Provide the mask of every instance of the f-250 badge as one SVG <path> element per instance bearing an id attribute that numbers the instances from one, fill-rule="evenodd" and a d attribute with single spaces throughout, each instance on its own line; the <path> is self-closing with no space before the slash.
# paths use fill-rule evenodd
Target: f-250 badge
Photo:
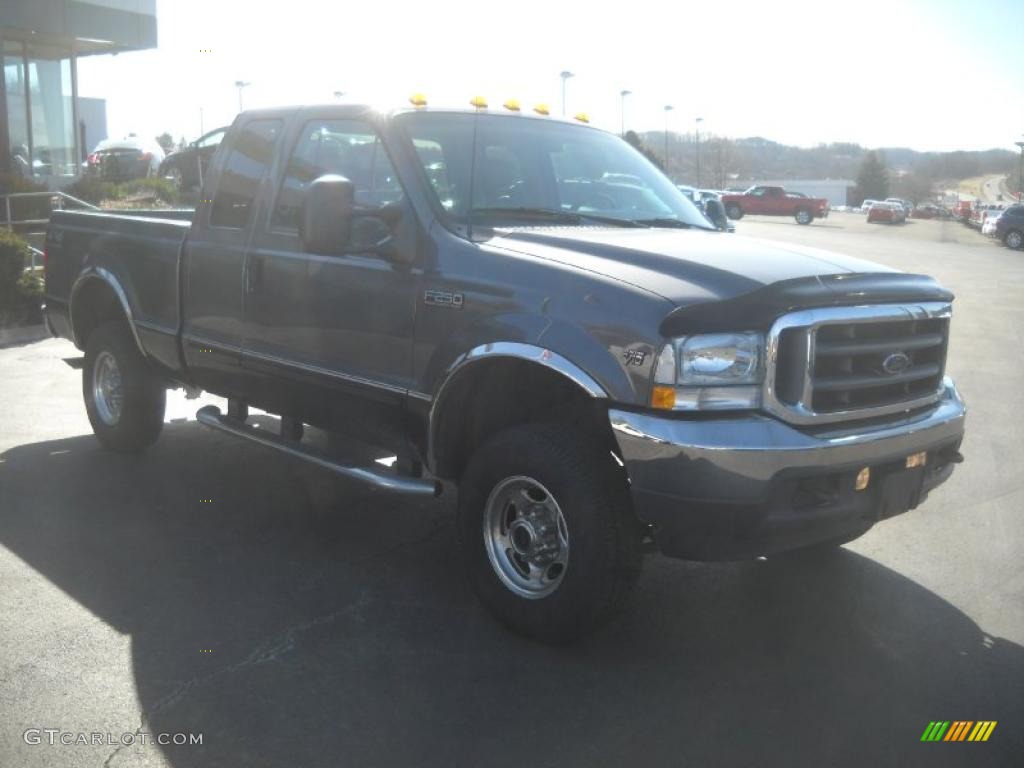
<path id="1" fill-rule="evenodd" d="M 424 303 L 429 306 L 445 307 L 455 309 L 462 309 L 463 305 L 463 294 L 456 292 L 449 292 L 437 290 L 426 290 L 424 296 Z"/>
<path id="2" fill-rule="evenodd" d="M 624 361 L 626 366 L 642 366 L 646 357 L 646 351 L 638 349 L 628 349 L 623 352 Z"/>

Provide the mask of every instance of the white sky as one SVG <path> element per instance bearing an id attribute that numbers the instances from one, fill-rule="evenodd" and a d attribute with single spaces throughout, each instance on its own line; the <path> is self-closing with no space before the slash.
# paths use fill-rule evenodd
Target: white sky
<path id="1" fill-rule="evenodd" d="M 577 73 L 568 84 L 568 113 L 584 109 L 600 127 L 619 131 L 621 89 L 634 91 L 626 102 L 626 127 L 640 130 L 664 128 L 663 105 L 672 103 L 671 130 L 691 131 L 697 115 L 705 119 L 701 130 L 734 137 L 756 135 L 805 146 L 834 141 L 854 141 L 867 146 L 907 146 L 924 150 L 1010 148 L 1024 133 L 1024 11 L 1019 0 L 804 2 L 785 0 L 649 0 L 643 3 L 515 0 L 464 2 L 389 0 L 375 3 L 301 0 L 158 0 L 158 50 L 80 59 L 80 95 L 107 98 L 109 135 L 170 133 L 192 139 L 199 135 L 201 107 L 205 131 L 230 122 L 239 108 L 235 80 L 251 81 L 243 96 L 246 108 L 332 101 L 338 89 L 349 99 L 383 105 L 404 105 L 409 94 L 422 90 L 433 105 L 465 105 L 475 93 L 487 96 L 493 107 L 512 96 L 528 106 L 541 101 L 560 111 L 560 70 Z"/>

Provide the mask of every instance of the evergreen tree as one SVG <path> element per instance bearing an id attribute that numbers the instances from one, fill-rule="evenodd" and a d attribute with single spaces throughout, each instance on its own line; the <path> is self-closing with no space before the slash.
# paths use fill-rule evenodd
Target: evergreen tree
<path id="1" fill-rule="evenodd" d="M 861 201 L 865 199 L 882 200 L 889 196 L 889 182 L 888 173 L 883 160 L 876 151 L 870 151 L 865 154 L 858 171 L 856 182 L 857 195 Z"/>
<path id="2" fill-rule="evenodd" d="M 639 135 L 635 131 L 629 130 L 623 136 L 624 140 L 639 151 L 658 168 L 664 170 L 663 164 L 660 158 L 651 150 L 645 145 Z"/>

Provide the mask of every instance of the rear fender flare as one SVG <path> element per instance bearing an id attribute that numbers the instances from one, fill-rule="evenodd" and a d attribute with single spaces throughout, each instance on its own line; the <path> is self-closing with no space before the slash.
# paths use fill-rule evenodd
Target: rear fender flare
<path id="1" fill-rule="evenodd" d="M 126 292 L 120 282 L 113 273 L 102 267 L 90 266 L 83 271 L 76 280 L 72 287 L 69 300 L 69 315 L 72 334 L 75 345 L 82 349 L 83 343 L 75 323 L 76 313 L 76 300 L 80 295 L 83 288 L 95 281 L 105 283 L 117 299 L 119 303 L 134 340 L 141 354 L 145 357 L 146 353 L 137 330 L 136 325 Z"/>

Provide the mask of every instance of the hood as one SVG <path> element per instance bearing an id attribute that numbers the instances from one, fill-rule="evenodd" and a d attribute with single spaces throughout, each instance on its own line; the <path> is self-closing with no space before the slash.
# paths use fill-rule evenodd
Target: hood
<path id="1" fill-rule="evenodd" d="M 929 277 L 905 274 L 875 263 L 819 249 L 704 230 L 599 228 L 595 227 L 550 227 L 500 230 L 490 245 L 570 265 L 642 288 L 677 305 L 672 326 L 734 323 L 741 317 L 752 326 L 792 309 L 831 305 L 905 301 L 952 300 L 952 295 Z M 721 312 L 696 307 L 712 302 Z"/>
<path id="2" fill-rule="evenodd" d="M 489 243 L 495 246 L 554 260 L 638 286 L 680 305 L 701 301 L 732 298 L 780 281 L 819 276 L 856 273 L 889 273 L 895 270 L 866 261 L 822 250 L 704 230 L 656 229 L 612 229 L 592 227 L 550 227 L 504 230 Z"/>

